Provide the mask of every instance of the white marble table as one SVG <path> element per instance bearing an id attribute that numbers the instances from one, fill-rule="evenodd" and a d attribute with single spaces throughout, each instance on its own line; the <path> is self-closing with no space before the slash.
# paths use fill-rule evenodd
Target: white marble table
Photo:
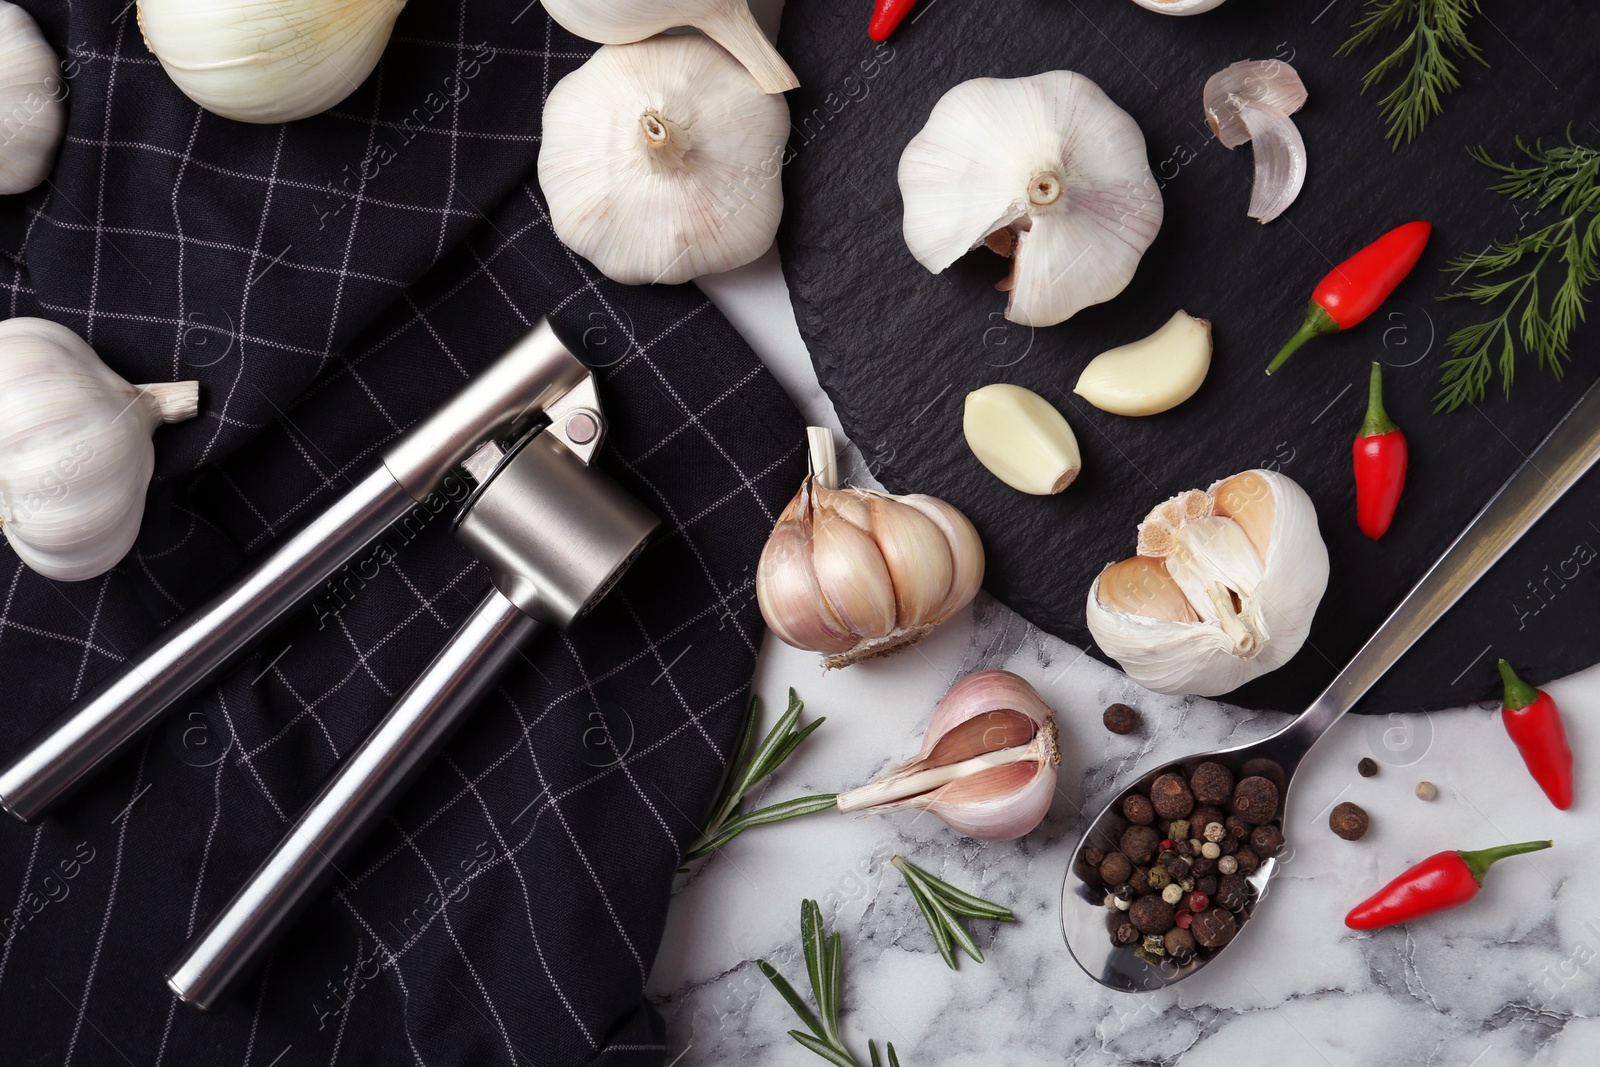
<path id="1" fill-rule="evenodd" d="M 984 597 L 914 651 L 823 676 L 814 657 L 767 638 L 755 681 L 771 717 L 794 685 L 813 714 L 830 719 L 769 785 L 769 800 L 849 788 L 916 750 L 927 713 L 953 679 L 973 669 L 1004 667 L 1029 678 L 1056 710 L 1064 749 L 1056 802 L 1044 825 L 1018 842 L 986 844 L 962 838 L 931 817 L 849 818 L 826 813 L 749 832 L 681 882 L 648 990 L 668 1020 L 669 1064 L 822 1064 L 785 1034 L 799 1023 L 752 962 L 766 957 L 806 991 L 797 935 L 800 901 L 813 897 L 846 944 L 843 1030 L 848 1044 L 865 1063 L 867 1037 L 894 1042 L 904 1064 L 1185 1064 L 1471 1065 L 1600 1064 L 1600 899 L 1587 896 L 1600 870 L 1600 667 L 1548 687 L 1564 708 L 1579 767 L 1575 810 L 1557 813 L 1523 770 L 1492 706 L 1386 720 L 1351 716 L 1322 741 L 1296 780 L 1285 829 L 1296 851 L 1274 882 L 1270 899 L 1223 961 L 1171 990 L 1137 996 L 1108 992 L 1085 976 L 1066 951 L 1059 924 L 1059 898 L 1082 807 L 1095 812 L 1114 789 L 1157 760 L 1266 735 L 1287 717 L 1246 712 L 1211 701 L 1157 697 Z M 1354 934 L 1341 924 L 1347 909 L 1414 861 L 1435 851 L 1549 837 L 1558 847 L 1501 864 L 1478 899 L 1459 910 L 1373 934 Z M 750 267 L 701 282 L 816 424 L 838 426 L 799 340 L 774 251 Z M 973 924 L 987 961 L 948 970 L 889 857 L 896 853 L 1014 910 L 1015 925 Z M 1360 843 L 1340 841 L 1325 826 L 1328 808 L 1346 798 L 1368 809 L 1373 828 Z M 1118 738 L 1100 725 L 1101 710 L 1115 700 L 1140 708 L 1143 733 Z M 1381 764 L 1376 778 L 1358 777 L 1356 762 L 1369 754 Z M 1440 789 L 1431 804 L 1413 795 L 1423 778 Z"/>

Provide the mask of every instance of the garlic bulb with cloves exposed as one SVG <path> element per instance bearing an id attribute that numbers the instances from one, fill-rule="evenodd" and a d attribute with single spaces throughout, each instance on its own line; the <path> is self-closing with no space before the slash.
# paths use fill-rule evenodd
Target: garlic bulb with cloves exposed
<path id="1" fill-rule="evenodd" d="M 179 89 L 192 100 L 220 117 L 251 123 L 280 123 L 316 115 L 342 101 L 367 78 L 379 61 L 405 0 L 137 0 L 137 18 L 146 44 Z"/>
<path id="2" fill-rule="evenodd" d="M 904 236 L 913 257 L 936 275 L 981 243 L 1012 259 L 1010 276 L 997 286 L 1010 294 L 1006 318 L 1025 325 L 1046 326 L 1061 322 L 1087 306 L 1111 299 L 1126 286 L 1163 220 L 1163 202 L 1148 165 L 1144 138 L 1136 122 L 1087 77 L 1070 71 L 1053 71 L 1022 79 L 975 79 L 954 86 L 936 103 L 925 126 L 904 149 L 897 175 L 904 203 Z"/>
<path id="3" fill-rule="evenodd" d="M 827 463 L 814 457 L 811 473 L 778 519 L 759 560 L 756 578 L 757 599 L 767 625 L 780 639 L 795 647 L 823 653 L 824 667 L 840 667 L 897 652 L 917 642 L 971 601 L 981 584 L 984 570 L 984 551 L 973 525 L 950 504 L 926 495 L 896 496 L 864 489 L 837 489 L 823 473 Z M 813 430 L 813 457 L 832 454 L 831 434 Z"/>
<path id="4" fill-rule="evenodd" d="M 798 86 L 799 82 L 755 20 L 745 0 L 544 0 L 543 6 L 553 19 L 573 34 L 604 45 L 636 43 L 676 27 L 693 26 L 723 47 L 748 71 L 765 93 L 780 93 Z"/>
<path id="5" fill-rule="evenodd" d="M 626 45 L 605 46 L 553 88 L 545 103 L 538 175 L 557 237 L 612 279 L 627 284 L 676 283 L 746 264 L 772 245 L 782 210 L 781 165 L 788 134 L 788 110 L 782 98 L 763 94 L 748 74 L 718 47 L 699 35 L 677 34 Z"/>
<path id="6" fill-rule="evenodd" d="M 20 193 L 37 187 L 48 175 L 65 132 L 66 86 L 61 76 L 58 59 L 33 19 L 20 6 L 0 0 L 0 114 L 6 117 L 0 125 L 0 195 Z"/>
<path id="7" fill-rule="evenodd" d="M 1023 678 L 1004 670 L 986 670 L 967 675 L 954 684 L 937 705 L 926 728 L 921 749 L 912 759 L 888 769 L 870 784 L 838 795 L 836 803 L 841 812 L 877 814 L 909 809 L 927 810 L 964 835 L 985 840 L 1012 840 L 1038 827 L 1051 806 L 1061 756 L 1052 709 Z"/>
<path id="8" fill-rule="evenodd" d="M 1105 567 L 1092 585 L 1087 598 L 1087 623 L 1096 642 L 1134 681 L 1158 693 L 1218 696 L 1288 662 L 1303 644 L 1328 581 L 1329 561 L 1311 500 L 1295 482 L 1278 472 L 1257 469 L 1223 479 L 1206 491 L 1188 490 L 1154 508 L 1138 529 L 1137 556 Z"/>
<path id="9" fill-rule="evenodd" d="M 40 318 L 13 318 L 0 323 L 0 526 L 24 564 L 47 577 L 67 581 L 85 580 L 110 570 L 127 552 L 137 535 L 155 459 L 151 434 L 160 424 L 192 418 L 197 412 L 198 381 L 132 386 L 100 361 L 93 349 L 68 327 Z"/>
<path id="10" fill-rule="evenodd" d="M 1254 171 L 1248 216 L 1265 223 L 1281 215 L 1296 198 L 1308 173 L 1305 143 L 1295 123 L 1288 117 L 1304 104 L 1308 94 L 1297 72 L 1288 64 L 1277 59 L 1264 61 L 1245 60 L 1233 64 L 1210 77 L 1203 88 L 1203 104 L 1208 123 L 1220 142 L 1230 150 L 1248 142 L 1252 144 Z"/>

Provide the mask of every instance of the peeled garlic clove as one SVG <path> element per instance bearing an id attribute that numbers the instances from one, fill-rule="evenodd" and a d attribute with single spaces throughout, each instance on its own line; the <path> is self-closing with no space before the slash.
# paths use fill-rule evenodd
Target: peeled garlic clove
<path id="1" fill-rule="evenodd" d="M 1031 391 L 1011 384 L 993 384 L 969 394 L 965 401 L 963 428 L 967 444 L 984 467 L 1009 486 L 1032 495 L 1051 495 L 1061 492 L 1075 480 L 1081 469 L 1081 457 L 1076 438 L 1063 416 L 1046 399 Z"/>
<path id="2" fill-rule="evenodd" d="M 1183 16 L 1199 14 L 1221 6 L 1226 0 L 1133 0 L 1142 8 L 1168 15 Z"/>
<path id="3" fill-rule="evenodd" d="M 788 133 L 788 110 L 782 98 L 763 94 L 749 75 L 722 50 L 699 35 L 676 34 L 632 44 L 603 47 L 553 88 L 545 103 L 538 175 L 557 237 L 609 277 L 624 284 L 677 283 L 740 266 L 760 256 L 773 242 L 782 210 L 780 169 Z"/>
<path id="4" fill-rule="evenodd" d="M 1247 142 L 1252 143 L 1255 169 L 1248 215 L 1265 223 L 1281 215 L 1298 195 L 1306 177 L 1307 159 L 1303 138 L 1289 115 L 1298 110 L 1308 97 L 1298 73 L 1286 63 L 1276 60 L 1261 61 L 1245 60 L 1233 64 L 1209 78 L 1202 92 L 1207 122 L 1223 145 L 1231 149 Z"/>
<path id="5" fill-rule="evenodd" d="M 17 317 L 0 324 L 0 520 L 6 538 L 26 565 L 47 577 L 70 582 L 94 577 L 112 568 L 129 550 L 137 534 L 155 458 L 151 434 L 161 423 L 181 421 L 197 414 L 198 382 L 132 386 L 102 363 L 92 348 L 71 330 L 52 321 Z"/>
<path id="6" fill-rule="evenodd" d="M 1097 644 L 1136 682 L 1156 692 L 1217 697 L 1287 662 L 1303 645 L 1329 577 L 1328 556 L 1310 499 L 1296 483 L 1276 471 L 1252 470 L 1218 481 L 1207 491 L 1189 490 L 1153 508 L 1138 530 L 1139 556 L 1108 566 L 1090 587 L 1086 610 L 1089 628 Z"/>
<path id="7" fill-rule="evenodd" d="M 797 78 L 762 31 L 744 0 L 544 0 L 543 6 L 555 21 L 573 34 L 602 44 L 627 44 L 641 41 L 677 27 L 692 26 L 700 30 L 734 56 L 767 94 L 781 93 L 799 85 Z"/>
<path id="8" fill-rule="evenodd" d="M 405 0 L 137 0 L 137 18 L 146 44 L 179 89 L 189 98 L 220 117 L 251 123 L 287 122 L 319 114 L 343 100 L 367 78 L 380 59 Z"/>
<path id="9" fill-rule="evenodd" d="M 1154 333 L 1141 340 L 1104 352 L 1091 361 L 1080 375 L 1074 391 L 1096 407 L 1111 413 L 1132 416 L 1150 415 L 1169 410 L 1191 397 L 1199 388 L 1208 373 L 1212 350 L 1210 322 L 1179 311 Z"/>
<path id="10" fill-rule="evenodd" d="M 1160 226 L 1164 207 L 1147 162 L 1144 138 L 1136 122 L 1087 77 L 1070 71 L 1053 71 L 1022 79 L 974 79 L 947 91 L 900 157 L 898 180 L 905 207 L 903 234 L 913 257 L 935 274 L 1002 231 L 1008 235 L 991 243 L 1012 256 L 1007 319 L 1040 327 L 1059 323 L 1085 307 L 1111 299 L 1125 287 Z"/>
<path id="11" fill-rule="evenodd" d="M 920 751 L 911 760 L 888 769 L 870 784 L 837 796 L 839 811 L 878 814 L 908 809 L 926 809 L 966 836 L 989 840 L 1010 840 L 1028 833 L 1042 821 L 1050 807 L 1061 757 L 1053 711 L 1024 679 L 1005 670 L 986 670 L 967 675 L 951 687 L 932 713 Z"/>
<path id="12" fill-rule="evenodd" d="M 4 145 L 0 155 L 0 196 L 24 192 L 41 184 L 48 175 L 64 135 L 67 88 L 60 74 L 58 59 L 33 19 L 20 6 L 0 0 L 0 115 L 4 115 Z"/>

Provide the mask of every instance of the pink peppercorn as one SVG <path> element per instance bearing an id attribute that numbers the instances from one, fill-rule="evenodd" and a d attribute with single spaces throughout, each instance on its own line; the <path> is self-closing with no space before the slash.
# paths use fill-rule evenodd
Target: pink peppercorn
<path id="1" fill-rule="evenodd" d="M 1209 905 L 1209 898 L 1203 893 L 1197 890 L 1190 893 L 1187 902 L 1189 908 L 1191 912 L 1197 913 L 1205 911 Z"/>
<path id="2" fill-rule="evenodd" d="M 1177 927 L 1183 929 L 1188 929 L 1193 921 L 1193 914 L 1188 910 L 1176 912 L 1174 921 Z"/>

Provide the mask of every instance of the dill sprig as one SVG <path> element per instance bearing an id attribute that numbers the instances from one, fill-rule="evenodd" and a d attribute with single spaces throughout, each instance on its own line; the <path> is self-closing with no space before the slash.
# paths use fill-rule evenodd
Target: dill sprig
<path id="1" fill-rule="evenodd" d="M 1573 140 L 1569 129 L 1566 144 L 1547 149 L 1538 141 L 1531 148 L 1518 138 L 1517 147 L 1531 164 L 1498 163 L 1481 147 L 1472 150 L 1473 157 L 1501 177 L 1490 189 L 1514 201 L 1531 201 L 1538 211 L 1554 207 L 1560 217 L 1534 231 L 1493 245 L 1492 250 L 1455 259 L 1445 268 L 1459 276 L 1473 273 L 1474 283 L 1442 297 L 1501 307 L 1498 316 L 1454 331 L 1446 341 L 1453 357 L 1445 361 L 1435 410 L 1453 410 L 1463 404 L 1482 400 L 1497 367 L 1505 394 L 1509 396 L 1518 357 L 1518 343 L 1535 357 L 1538 365 L 1559 380 L 1570 357 L 1570 334 L 1585 317 L 1586 289 L 1600 278 L 1600 152 Z M 1542 286 L 1555 280 L 1554 295 L 1545 301 Z"/>
<path id="2" fill-rule="evenodd" d="M 976 942 L 961 924 L 958 917 L 963 917 L 1004 922 L 1014 922 L 1014 917 L 1008 909 L 954 887 L 896 854 L 890 862 L 902 875 L 930 928 L 941 956 L 951 969 L 957 968 L 953 946 L 959 946 L 977 963 L 982 964 L 984 957 Z"/>
<path id="3" fill-rule="evenodd" d="M 1478 48 L 1465 36 L 1469 21 L 1480 11 L 1480 0 L 1366 0 L 1367 13 L 1354 25 L 1355 34 L 1335 51 L 1340 56 L 1373 43 L 1388 32 L 1404 34 L 1398 44 L 1364 75 L 1362 93 L 1397 70 L 1405 70 L 1400 80 L 1380 101 L 1380 114 L 1388 125 L 1386 133 L 1393 150 L 1414 139 L 1428 122 L 1442 110 L 1442 97 L 1459 88 L 1458 66 L 1454 59 L 1466 58 L 1488 66 Z"/>

